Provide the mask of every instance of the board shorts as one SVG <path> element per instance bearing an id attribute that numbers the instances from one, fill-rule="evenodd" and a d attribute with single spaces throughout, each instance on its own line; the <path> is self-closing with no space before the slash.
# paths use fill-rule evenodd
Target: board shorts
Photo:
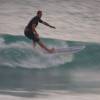
<path id="1" fill-rule="evenodd" d="M 36 36 L 35 33 L 26 28 L 24 31 L 25 36 L 31 40 L 35 41 L 34 42 L 34 43 L 38 42 L 37 43 L 40 41 L 39 37 Z"/>

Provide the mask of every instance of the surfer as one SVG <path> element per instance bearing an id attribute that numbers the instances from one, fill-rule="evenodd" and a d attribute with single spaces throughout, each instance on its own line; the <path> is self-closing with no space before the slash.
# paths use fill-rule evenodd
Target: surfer
<path id="1" fill-rule="evenodd" d="M 54 48 L 50 48 L 52 49 L 46 47 L 42 41 L 40 40 L 38 32 L 37 33 L 36 28 L 39 22 L 40 23 L 41 23 L 51 28 L 52 28 L 56 29 L 54 28 L 56 27 L 52 26 L 46 22 L 41 19 L 42 15 L 42 11 L 41 10 L 37 11 L 37 13 L 35 17 L 33 17 L 25 28 L 24 32 L 25 36 L 32 40 L 33 42 L 33 46 L 35 46 L 37 42 L 39 45 L 39 46 L 48 52 L 51 53 L 54 51 Z"/>

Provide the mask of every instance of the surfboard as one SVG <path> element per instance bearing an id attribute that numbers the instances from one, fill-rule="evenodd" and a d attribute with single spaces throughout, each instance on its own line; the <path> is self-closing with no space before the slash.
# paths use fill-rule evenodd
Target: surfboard
<path id="1" fill-rule="evenodd" d="M 79 52 L 85 48 L 85 46 L 69 46 L 71 47 L 59 48 L 55 48 L 55 51 L 52 53 L 49 54 L 54 54 L 57 53 L 55 54 L 60 53 L 65 53 L 70 54 Z"/>

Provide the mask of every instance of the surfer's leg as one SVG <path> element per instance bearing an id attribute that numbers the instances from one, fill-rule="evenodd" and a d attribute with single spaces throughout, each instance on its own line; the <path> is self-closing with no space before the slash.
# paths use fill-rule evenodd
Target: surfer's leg
<path id="1" fill-rule="evenodd" d="M 45 46 L 40 40 L 38 43 L 40 47 L 44 49 L 45 50 L 50 53 L 54 52 L 54 48 L 50 49 Z"/>
<path id="2" fill-rule="evenodd" d="M 36 43 L 38 43 L 40 47 L 47 51 L 47 52 L 52 53 L 54 50 L 54 48 L 50 49 L 45 46 L 40 40 L 40 38 L 36 35 L 34 33 L 33 42 L 33 47 L 37 46 L 36 45 Z"/>

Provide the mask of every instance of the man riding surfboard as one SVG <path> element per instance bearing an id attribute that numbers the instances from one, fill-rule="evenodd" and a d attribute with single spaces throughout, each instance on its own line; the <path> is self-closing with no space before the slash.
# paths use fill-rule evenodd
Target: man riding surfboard
<path id="1" fill-rule="evenodd" d="M 52 26 L 46 22 L 41 19 L 42 15 L 42 11 L 38 10 L 40 11 L 37 11 L 37 15 L 31 19 L 27 26 L 25 28 L 24 32 L 25 36 L 32 40 L 33 42 L 34 47 L 36 43 L 38 43 L 40 47 L 47 51 L 47 52 L 52 53 L 54 50 L 54 48 L 50 48 L 52 49 L 46 47 L 44 44 L 44 42 L 43 44 L 39 37 L 39 35 L 36 30 L 36 28 L 39 22 L 40 23 L 41 23 L 51 28 L 52 28 L 56 29 L 54 28 L 56 27 Z"/>

